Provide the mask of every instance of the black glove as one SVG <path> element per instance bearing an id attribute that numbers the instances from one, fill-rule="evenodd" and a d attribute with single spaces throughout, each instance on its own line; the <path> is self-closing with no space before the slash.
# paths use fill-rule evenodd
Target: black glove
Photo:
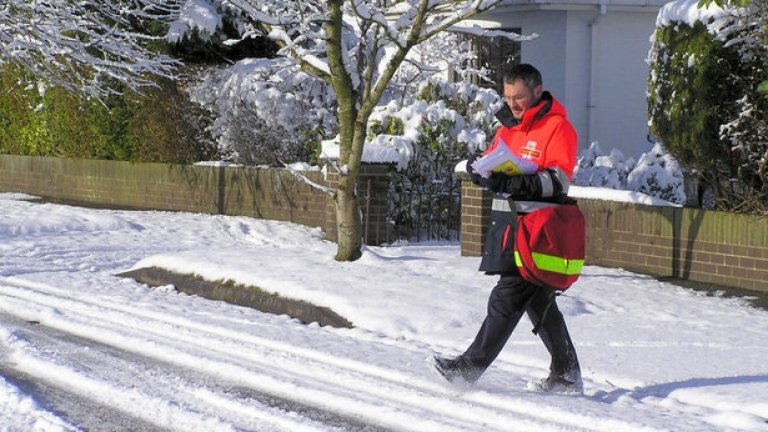
<path id="1" fill-rule="evenodd" d="M 486 188 L 495 193 L 504 192 L 506 181 L 508 177 L 504 173 L 492 172 L 489 178 L 485 179 L 485 184 Z"/>
<path id="2" fill-rule="evenodd" d="M 469 176 L 470 180 L 476 185 L 485 187 L 486 185 L 484 181 L 485 179 L 481 176 L 475 172 L 471 165 L 474 163 L 477 158 L 482 156 L 482 154 L 478 153 L 477 154 L 471 155 L 468 157 L 466 165 L 466 171 Z"/>
<path id="3" fill-rule="evenodd" d="M 467 173 L 471 175 L 473 174 L 473 170 L 472 166 L 473 162 L 474 164 L 475 158 L 471 156 L 467 159 L 465 169 Z"/>
<path id="4" fill-rule="evenodd" d="M 489 178 L 485 179 L 485 183 L 484 186 L 494 193 L 506 193 L 512 195 L 513 197 L 520 194 L 523 183 L 523 176 L 518 175 L 516 176 L 509 176 L 503 173 L 493 172 Z"/>

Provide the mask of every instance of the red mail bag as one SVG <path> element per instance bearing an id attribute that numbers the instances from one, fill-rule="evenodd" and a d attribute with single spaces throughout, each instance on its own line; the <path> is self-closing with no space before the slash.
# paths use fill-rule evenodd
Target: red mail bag
<path id="1" fill-rule="evenodd" d="M 566 204 L 541 209 L 522 215 L 518 215 L 518 229 L 515 242 L 515 260 L 522 277 L 529 282 L 561 291 L 567 290 L 578 278 L 581 273 L 585 257 L 585 217 L 576 204 Z"/>

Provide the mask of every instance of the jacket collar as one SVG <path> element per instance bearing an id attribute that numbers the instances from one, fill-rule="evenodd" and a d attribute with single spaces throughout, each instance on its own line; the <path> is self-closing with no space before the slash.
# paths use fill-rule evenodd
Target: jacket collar
<path id="1" fill-rule="evenodd" d="M 528 125 L 540 119 L 550 112 L 553 104 L 553 97 L 549 91 L 543 91 L 540 103 L 533 107 L 526 112 L 521 120 L 516 119 L 508 105 L 505 102 L 501 109 L 497 111 L 495 115 L 502 125 L 509 128 L 523 124 Z"/>

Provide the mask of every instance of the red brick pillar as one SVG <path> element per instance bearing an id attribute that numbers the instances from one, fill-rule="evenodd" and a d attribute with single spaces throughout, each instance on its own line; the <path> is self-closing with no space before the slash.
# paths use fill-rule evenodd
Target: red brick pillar
<path id="1" fill-rule="evenodd" d="M 492 199 L 492 194 L 484 188 L 474 185 L 465 174 L 459 176 L 462 180 L 461 187 L 461 256 L 481 256 L 484 242 L 490 217 L 490 211 Z"/>

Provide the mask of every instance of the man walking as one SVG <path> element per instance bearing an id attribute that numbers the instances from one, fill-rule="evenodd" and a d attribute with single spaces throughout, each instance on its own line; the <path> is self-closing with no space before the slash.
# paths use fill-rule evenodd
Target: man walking
<path id="1" fill-rule="evenodd" d="M 550 373 L 538 386 L 543 391 L 582 393 L 583 387 L 579 362 L 564 320 L 555 300 L 555 290 L 523 280 L 517 267 L 514 251 L 517 215 L 564 202 L 576 161 L 577 141 L 576 132 L 568 120 L 565 108 L 548 91 L 543 91 L 541 73 L 530 64 L 519 64 L 505 73 L 503 85 L 504 106 L 496 115 L 501 124 L 486 154 L 505 144 L 511 152 L 538 165 L 538 173 L 526 175 L 510 175 L 494 172 L 487 178 L 480 176 L 471 166 L 475 158 L 470 158 L 466 169 L 474 183 L 487 187 L 494 195 L 490 223 L 485 241 L 480 270 L 501 277 L 489 296 L 487 315 L 471 345 L 460 356 L 453 358 L 434 357 L 434 367 L 441 376 L 451 382 L 475 383 L 499 354 L 525 311 L 551 356 Z"/>

